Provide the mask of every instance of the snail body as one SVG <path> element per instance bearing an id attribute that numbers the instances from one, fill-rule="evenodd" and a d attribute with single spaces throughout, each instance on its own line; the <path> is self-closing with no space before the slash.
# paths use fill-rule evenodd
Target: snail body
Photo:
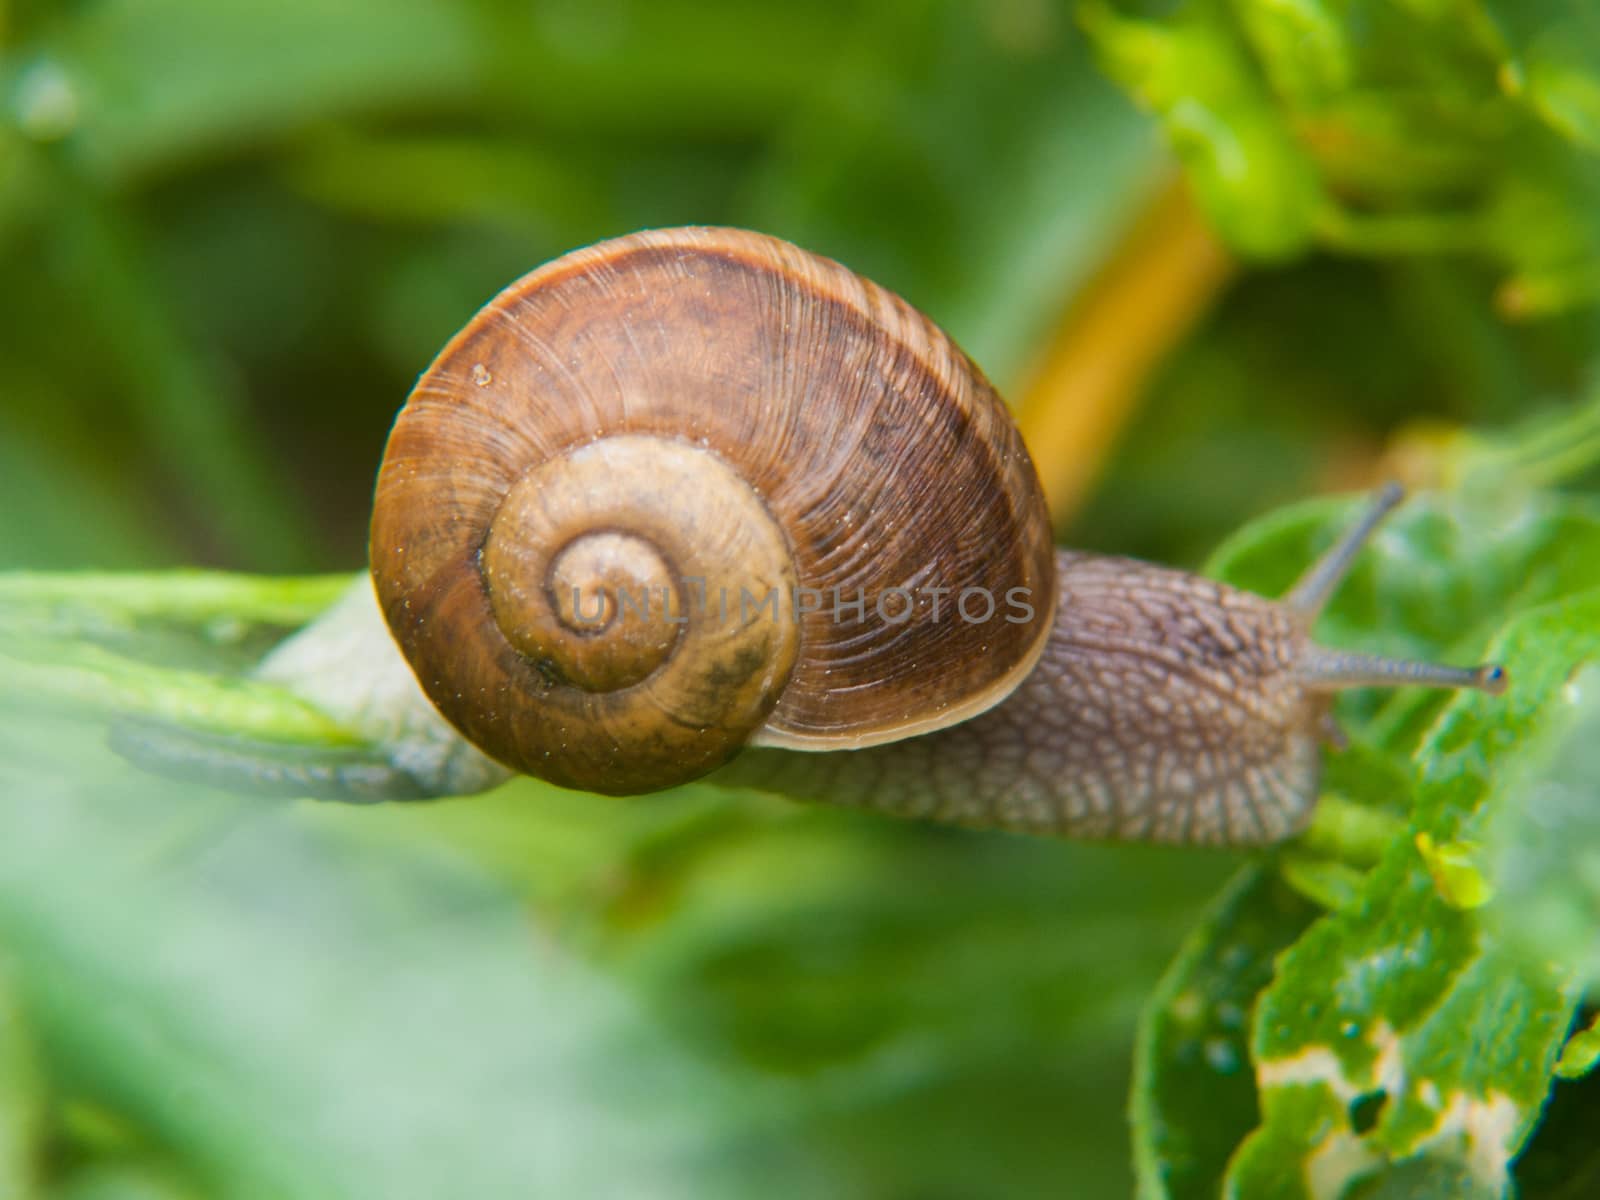
<path id="1" fill-rule="evenodd" d="M 1308 816 L 1316 796 L 1328 697 L 1297 684 L 1292 670 L 1300 632 L 1291 616 L 1271 602 L 1188 573 L 1132 559 L 1057 551 L 1061 602 L 1041 662 L 1005 701 L 974 719 L 932 734 L 853 753 L 779 757 L 756 752 L 730 765 L 716 779 L 948 823 L 1099 840 L 1232 844 L 1263 844 L 1293 835 Z"/>
<path id="2" fill-rule="evenodd" d="M 1309 626 L 1391 495 L 1280 603 L 1152 564 L 1054 550 L 1040 483 L 1001 398 L 950 338 L 903 301 L 839 265 L 772 238 L 737 230 L 694 228 L 636 234 L 565 255 L 510 286 L 443 349 L 398 416 L 379 476 L 371 534 L 372 575 L 382 615 L 427 697 L 446 719 L 493 760 L 562 785 L 615 794 L 645 793 L 701 776 L 950 821 L 1081 836 L 1249 843 L 1294 833 L 1313 805 L 1332 688 L 1376 681 L 1498 687 L 1499 675 L 1360 658 L 1315 647 Z"/>

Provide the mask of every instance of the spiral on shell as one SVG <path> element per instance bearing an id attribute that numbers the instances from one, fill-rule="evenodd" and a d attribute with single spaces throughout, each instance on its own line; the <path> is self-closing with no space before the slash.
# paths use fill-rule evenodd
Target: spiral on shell
<path id="1" fill-rule="evenodd" d="M 508 765 L 565 785 L 621 794 L 665 787 L 713 770 L 749 742 L 803 749 L 859 748 L 942 728 L 990 708 L 1034 666 L 1049 630 L 1056 598 L 1049 525 L 1034 469 L 1000 398 L 949 337 L 895 296 L 834 263 L 772 238 L 737 230 L 698 228 L 636 234 L 562 256 L 507 288 L 455 337 L 421 378 L 394 425 L 379 478 L 369 548 L 384 616 L 432 702 L 471 740 Z M 989 597 L 1024 595 L 1030 620 L 963 620 L 953 599 L 974 589 Z"/>

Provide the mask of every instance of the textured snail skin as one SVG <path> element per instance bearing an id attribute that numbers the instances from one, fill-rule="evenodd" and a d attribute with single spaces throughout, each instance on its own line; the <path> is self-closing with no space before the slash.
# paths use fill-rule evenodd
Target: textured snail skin
<path id="1" fill-rule="evenodd" d="M 1304 688 L 1291 674 L 1306 634 L 1280 605 L 1194 575 L 1133 560 L 1057 551 L 1061 598 L 1050 639 L 1036 668 L 1005 701 L 972 720 L 925 736 L 863 750 L 804 755 L 752 748 L 708 782 L 757 788 L 797 799 L 849 804 L 948 823 L 1085 839 L 1240 845 L 1268 844 L 1291 836 L 1308 821 L 1317 795 L 1328 695 Z"/>

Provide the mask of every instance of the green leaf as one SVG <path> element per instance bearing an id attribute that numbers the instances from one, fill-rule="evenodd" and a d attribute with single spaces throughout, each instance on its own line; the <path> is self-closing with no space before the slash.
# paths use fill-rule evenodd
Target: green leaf
<path id="1" fill-rule="evenodd" d="M 53 1084 L 119 1116 L 212 1194 L 285 1197 L 488 1195 L 864 1197 L 900 1192 L 1029 1198 L 1071 1177 L 1086 1195 L 1126 1194 L 1121 1111 L 1105 1097 L 1123 1088 L 1133 1011 L 1226 862 L 924 829 L 844 811 L 773 804 L 691 788 L 638 801 L 604 800 L 524 781 L 472 801 L 371 807 L 263 804 L 137 774 L 105 753 L 99 724 L 16 706 L 0 737 L 0 924 Z"/>
<path id="2" fill-rule="evenodd" d="M 26 1200 L 38 1195 L 36 1172 L 40 1162 L 44 1120 L 42 1084 L 30 1029 L 12 978 L 8 960 L 0 972 L 0 1195 Z"/>
<path id="3" fill-rule="evenodd" d="M 1410 839 L 1395 842 L 1370 877 L 1359 907 L 1321 919 L 1285 956 L 1257 1011 L 1253 1047 L 1264 1118 L 1230 1165 L 1228 1184 L 1233 1195 L 1334 1196 L 1358 1178 L 1385 1179 L 1376 1195 L 1405 1182 L 1394 1175 L 1423 1169 L 1391 1166 L 1425 1153 L 1449 1179 L 1465 1170 L 1486 1194 L 1498 1195 L 1508 1179 L 1509 1164 L 1536 1123 L 1579 991 L 1571 963 L 1524 960 L 1484 926 L 1477 910 L 1465 910 L 1446 900 Z M 1491 651 L 1513 665 L 1515 685 L 1504 697 L 1459 696 L 1430 728 L 1417 754 L 1419 780 L 1412 828 L 1439 843 L 1479 839 L 1490 816 L 1517 801 L 1526 747 L 1560 721 L 1571 665 L 1600 653 L 1600 592 L 1590 592 L 1514 617 Z"/>
<path id="4" fill-rule="evenodd" d="M 1256 864 L 1240 872 L 1201 919 L 1146 1004 L 1136 1047 L 1131 1113 L 1135 1163 L 1141 1198 L 1156 1200 L 1214 1197 L 1227 1162 L 1237 1144 L 1259 1121 L 1255 1084 L 1248 1062 L 1247 1025 L 1258 993 L 1271 981 L 1274 958 L 1294 942 L 1318 911 L 1285 889 L 1269 867 Z"/>
<path id="5" fill-rule="evenodd" d="M 215 1195 L 330 1197 L 553 1194 L 747 1195 L 754 1182 L 740 1143 L 757 1138 L 773 1107 L 757 1081 L 720 1078 L 695 1061 L 602 971 L 548 942 L 511 894 L 425 844 L 363 851 L 357 829 L 303 809 L 252 810 L 218 796 L 134 777 L 83 740 L 85 727 L 29 721 L 0 733 L 0 931 L 58 1077 L 127 1115 L 184 1158 Z M 817 1177 L 775 1145 L 764 1155 L 765 1168 L 814 1188 Z"/>
<path id="6" fill-rule="evenodd" d="M 1508 487 L 1421 493 L 1407 501 L 1373 538 L 1317 625 L 1316 636 L 1324 644 L 1407 658 L 1447 658 L 1467 662 L 1493 657 L 1483 648 L 1510 615 L 1600 586 L 1600 505 L 1592 499 Z M 1285 508 L 1246 527 L 1218 548 L 1206 570 L 1236 585 L 1270 596 L 1282 594 L 1343 526 L 1355 509 L 1351 502 L 1325 499 Z M 1338 713 L 1367 748 L 1406 772 L 1428 723 L 1443 704 L 1443 695 L 1416 689 L 1351 693 L 1339 697 Z M 1508 663 L 1515 681 L 1518 664 Z"/>
<path id="7" fill-rule="evenodd" d="M 1573 1035 L 1564 1047 L 1556 1068 L 1556 1074 L 1563 1079 L 1573 1080 L 1582 1078 L 1590 1073 L 1600 1061 L 1600 1013 L 1586 1027 Z"/>
<path id="8" fill-rule="evenodd" d="M 1493 889 L 1484 871 L 1482 846 L 1474 842 L 1447 842 L 1439 845 L 1427 832 L 1416 834 L 1414 842 L 1440 896 L 1445 902 L 1458 909 L 1479 908 L 1493 897 Z"/>
<path id="9" fill-rule="evenodd" d="M 61 661 L 97 650 L 148 667 L 189 669 L 217 676 L 247 671 L 273 643 L 319 616 L 350 588 L 356 576 L 268 577 L 190 570 L 147 573 L 43 572 L 0 572 L 0 654 Z"/>
<path id="10" fill-rule="evenodd" d="M 354 746 L 363 739 L 285 688 L 250 678 L 247 672 L 267 646 L 293 628 L 310 621 L 350 587 L 352 577 L 266 578 L 197 571 L 147 574 L 0 574 L 0 657 L 8 676 L 0 707 L 48 705 L 78 713 L 96 711 L 109 716 L 143 717 L 251 738 L 330 747 Z"/>
<path id="11" fill-rule="evenodd" d="M 1183 6 L 1168 20 L 1139 20 L 1124 16 L 1110 0 L 1084 0 L 1079 9 L 1081 19 L 1094 41 L 1108 72 L 1161 117 L 1174 150 L 1186 167 L 1197 194 L 1219 231 L 1241 252 L 1272 260 L 1304 251 L 1312 236 L 1315 216 L 1322 203 L 1321 187 L 1312 162 L 1297 144 L 1283 114 L 1277 112 L 1242 40 L 1223 15 L 1223 6 L 1209 3 Z"/>
<path id="12" fill-rule="evenodd" d="M 1493 260 L 1507 276 L 1499 298 L 1502 309 L 1522 315 L 1546 314 L 1591 303 L 1600 292 L 1600 233 L 1592 219 L 1597 177 L 1572 148 L 1594 152 L 1600 141 L 1600 24 L 1574 0 L 1380 3 L 1373 0 L 1244 0 L 1144 6 L 1132 0 L 1084 0 L 1080 11 L 1112 74 L 1156 112 L 1218 229 L 1245 253 L 1281 257 L 1305 252 L 1316 242 L 1352 253 L 1385 256 L 1471 252 Z"/>
<path id="13" fill-rule="evenodd" d="M 1509 799 L 1490 826 L 1494 880 L 1500 899 L 1492 914 L 1503 937 L 1532 961 L 1550 960 L 1573 965 L 1589 986 L 1600 980 L 1600 783 L 1600 664 L 1575 659 L 1550 715 L 1550 728 L 1528 750 L 1522 776 L 1503 785 Z"/>

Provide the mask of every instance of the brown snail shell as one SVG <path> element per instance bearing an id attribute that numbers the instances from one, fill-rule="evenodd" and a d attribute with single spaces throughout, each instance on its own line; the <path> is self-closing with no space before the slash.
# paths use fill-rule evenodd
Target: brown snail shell
<path id="1" fill-rule="evenodd" d="M 1050 630 L 1057 592 L 1048 517 L 1034 469 L 1002 402 L 976 366 L 937 327 L 898 298 L 837 264 L 770 237 L 731 229 L 691 228 L 634 234 L 565 255 L 509 286 L 449 343 L 419 381 L 394 425 L 379 478 L 371 532 L 371 561 L 383 614 L 430 700 L 470 740 L 507 765 L 564 785 L 617 794 L 654 790 L 709 772 L 747 743 L 803 749 L 868 747 L 960 723 L 999 702 L 1036 664 Z M 963 591 L 1024 597 L 1031 619 L 959 620 L 950 606 Z"/>

